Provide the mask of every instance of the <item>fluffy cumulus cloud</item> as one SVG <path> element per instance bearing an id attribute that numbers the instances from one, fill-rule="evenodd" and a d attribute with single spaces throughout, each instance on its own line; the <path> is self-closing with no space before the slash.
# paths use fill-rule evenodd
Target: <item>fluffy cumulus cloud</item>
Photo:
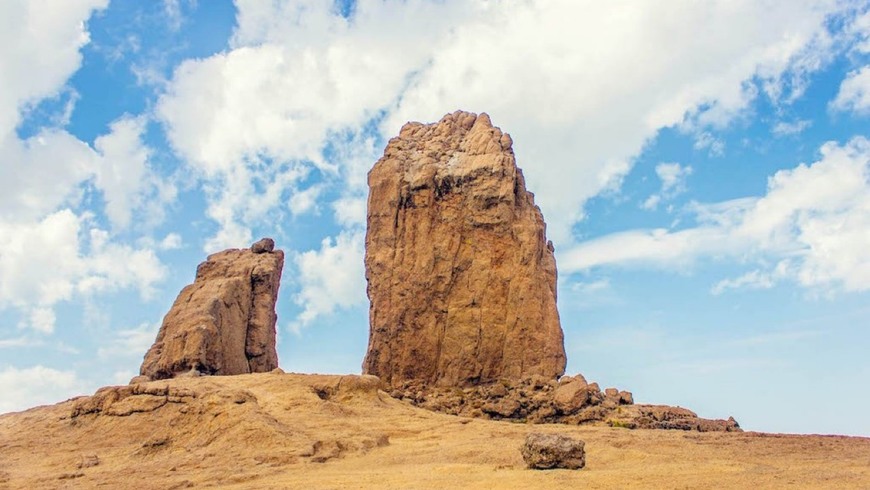
<path id="1" fill-rule="evenodd" d="M 39 365 L 27 368 L 6 367 L 0 370 L 0 390 L 4 395 L 0 400 L 0 413 L 9 412 L 60 401 L 70 393 L 84 393 L 86 388 L 83 383 L 74 372 L 58 370 Z"/>
<path id="2" fill-rule="evenodd" d="M 105 203 L 105 213 L 113 227 L 120 230 L 126 229 L 130 224 L 132 215 L 137 212 L 153 223 L 159 222 L 163 217 L 163 204 L 175 198 L 176 189 L 171 183 L 162 179 L 154 173 L 149 164 L 151 150 L 142 142 L 142 136 L 145 130 L 146 118 L 123 116 L 110 124 L 110 132 L 96 139 L 94 145 L 98 155 L 93 184 L 102 192 Z M 139 222 L 140 228 L 148 224 Z"/>
<path id="3" fill-rule="evenodd" d="M 359 139 L 358 128 L 377 115 L 378 111 L 392 103 L 406 84 L 409 74 L 425 64 L 429 44 L 416 42 L 449 27 L 450 16 L 443 16 L 445 7 L 421 1 L 403 2 L 362 2 L 352 23 L 338 14 L 327 1 L 288 2 L 239 1 L 238 27 L 232 42 L 233 50 L 206 59 L 185 61 L 176 71 L 169 89 L 158 105 L 158 113 L 165 123 L 170 142 L 206 182 L 210 190 L 208 215 L 221 227 L 205 247 L 209 249 L 249 241 L 251 224 L 288 207 L 294 212 L 310 209 L 317 193 L 302 182 L 313 171 L 328 179 L 354 172 L 340 156 L 327 150 L 327 146 Z M 307 197 L 297 197 L 292 194 L 308 192 Z M 363 143 L 357 151 L 366 151 Z"/>
<path id="4" fill-rule="evenodd" d="M 21 325 L 46 333 L 53 332 L 55 318 L 51 308 L 60 301 L 70 300 L 74 295 L 88 295 L 128 288 L 138 289 L 143 297 L 148 297 L 156 284 L 166 276 L 166 270 L 152 250 L 142 249 L 110 242 L 108 232 L 91 226 L 88 218 L 78 216 L 66 208 L 33 223 L 11 223 L 0 221 L 0 308 L 14 306 L 26 315 Z"/>
<path id="5" fill-rule="evenodd" d="M 337 238 L 324 239 L 319 250 L 307 251 L 296 256 L 295 263 L 299 270 L 301 289 L 294 299 L 304 310 L 290 326 L 291 330 L 298 331 L 312 322 L 315 318 L 333 313 L 336 308 L 348 308 L 365 303 L 365 276 L 363 268 L 364 234 L 359 231 L 341 233 Z"/>
<path id="6" fill-rule="evenodd" d="M 625 2 L 496 0 L 490 2 L 358 1 L 351 17 L 346 19 L 330 1 L 239 1 L 237 29 L 228 52 L 181 64 L 158 108 L 175 150 L 208 180 L 223 183 L 211 193 L 209 215 L 221 226 L 211 244 L 248 237 L 258 209 L 285 208 L 292 192 L 305 191 L 299 166 L 339 177 L 347 169 L 325 149 L 342 132 L 376 123 L 381 139 L 391 136 L 407 120 L 433 121 L 458 108 L 490 112 L 496 123 L 513 133 L 519 159 L 550 223 L 556 243 L 571 242 L 570 225 L 582 218 L 584 201 L 605 189 L 618 185 L 645 142 L 664 127 L 677 126 L 701 134 L 726 125 L 762 91 L 774 97 L 789 97 L 803 74 L 818 67 L 830 43 L 825 18 L 840 7 L 835 1 L 773 2 Z M 264 188 L 282 187 L 270 194 Z"/>
<path id="7" fill-rule="evenodd" d="M 764 196 L 705 205 L 693 205 L 698 225 L 674 232 L 662 229 L 624 231 L 581 243 L 560 255 L 561 270 L 574 272 L 607 265 L 646 264 L 669 267 L 689 266 L 700 258 L 729 257 L 757 263 L 758 268 L 737 278 L 725 279 L 713 287 L 714 294 L 741 287 L 770 288 L 778 281 L 788 279 L 806 287 L 827 290 L 863 291 L 870 289 L 870 154 L 870 141 L 862 137 L 856 137 L 844 144 L 830 142 L 821 147 L 818 161 L 778 172 L 769 178 L 767 192 Z"/>
<path id="8" fill-rule="evenodd" d="M 440 49 L 433 51 L 431 64 L 417 76 L 384 126 L 392 132 L 406 119 L 434 120 L 448 108 L 460 107 L 490 112 L 494 121 L 513 134 L 518 158 L 542 208 L 557 246 L 571 242 L 570 226 L 582 216 L 582 205 L 590 197 L 619 184 L 646 141 L 655 136 L 660 128 L 675 126 L 698 135 L 700 141 L 719 152 L 712 130 L 727 126 L 761 92 L 777 98 L 790 98 L 794 89 L 801 90 L 801 75 L 816 68 L 831 42 L 823 24 L 827 13 L 837 9 L 834 2 L 673 2 L 602 2 L 568 0 L 548 2 L 501 1 L 484 3 L 453 30 Z"/>
<path id="9" fill-rule="evenodd" d="M 174 197 L 174 186 L 161 181 L 149 168 L 149 151 L 142 142 L 145 121 L 124 115 L 90 146 L 63 129 L 72 107 L 48 125 L 38 128 L 24 140 L 15 131 L 34 106 L 65 91 L 64 84 L 81 63 L 80 48 L 90 40 L 84 23 L 96 9 L 105 7 L 107 0 L 73 0 L 50 5 L 13 0 L 0 5 L 0 129 L 0 309 L 12 307 L 21 311 L 20 326 L 44 333 L 53 332 L 56 321 L 53 305 L 74 297 L 129 288 L 137 289 L 147 297 L 166 271 L 152 250 L 120 243 L 97 222 L 101 212 L 114 231 L 126 229 L 135 215 L 144 222 L 159 220 L 163 204 Z M 103 208 L 82 209 L 83 197 L 90 192 L 100 194 L 105 204 Z"/>
<path id="10" fill-rule="evenodd" d="M 665 127 L 678 127 L 714 153 L 725 149 L 714 133 L 741 115 L 753 100 L 763 95 L 784 104 L 801 94 L 808 74 L 821 67 L 836 45 L 826 27 L 826 20 L 847 8 L 837 0 L 669 2 L 620 2 L 495 0 L 486 2 L 403 0 L 358 0 L 350 17 L 333 3 L 318 0 L 276 1 L 237 0 L 237 26 L 227 51 L 178 65 L 155 109 L 173 149 L 205 184 L 208 216 L 218 227 L 205 243 L 207 251 L 251 241 L 253 229 L 286 216 L 331 209 L 344 234 L 306 257 L 343 258 L 342 254 L 324 254 L 350 238 L 364 215 L 365 171 L 374 163 L 380 145 L 409 120 L 434 121 L 458 108 L 491 114 L 495 123 L 513 134 L 518 160 L 548 220 L 550 236 L 562 248 L 573 244 L 572 226 L 583 218 L 585 201 L 601 192 L 617 188 L 646 143 Z M 318 292 L 345 286 L 313 278 L 302 282 L 303 324 L 317 312 L 334 308 L 318 304 Z"/>
<path id="11" fill-rule="evenodd" d="M 79 50 L 90 38 L 83 24 L 95 9 L 105 8 L 109 0 L 71 0 L 48 5 L 44 2 L 36 2 L 24 0 L 9 0 L 0 3 L 0 85 L 3 89 L 0 93 L 0 137 L 6 137 L 12 133 L 20 120 L 20 110 L 28 108 L 43 98 L 54 96 L 70 75 L 79 67 L 81 60 Z"/>
<path id="12" fill-rule="evenodd" d="M 830 105 L 833 110 L 840 111 L 853 111 L 857 113 L 864 114 L 870 113 L 870 66 L 866 66 L 860 69 L 850 72 L 841 85 L 837 95 Z"/>

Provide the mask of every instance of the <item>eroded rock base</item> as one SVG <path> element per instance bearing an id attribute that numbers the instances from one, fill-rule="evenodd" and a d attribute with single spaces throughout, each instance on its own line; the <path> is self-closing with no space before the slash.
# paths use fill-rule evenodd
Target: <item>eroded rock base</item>
<path id="1" fill-rule="evenodd" d="M 631 429 L 667 429 L 706 432 L 741 432 L 739 425 L 733 418 L 716 420 L 700 418 L 695 412 L 684 408 L 660 405 L 634 404 L 633 396 L 630 392 L 609 388 L 601 390 L 597 383 L 587 383 L 582 375 L 564 377 L 557 381 L 551 381 L 539 376 L 528 377 L 518 381 L 508 380 L 465 388 L 442 388 L 410 383 L 392 390 L 390 394 L 395 398 L 407 401 L 416 406 L 437 412 L 468 417 L 536 423 L 558 423 L 572 425 L 606 425 Z"/>

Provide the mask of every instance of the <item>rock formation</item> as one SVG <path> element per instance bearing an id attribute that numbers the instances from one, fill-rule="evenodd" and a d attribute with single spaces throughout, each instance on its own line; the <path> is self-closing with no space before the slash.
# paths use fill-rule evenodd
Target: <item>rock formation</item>
<path id="1" fill-rule="evenodd" d="M 411 386 L 391 389 L 391 396 L 429 410 L 458 416 L 531 423 L 558 423 L 570 425 L 604 425 L 632 429 L 671 429 L 704 432 L 740 432 L 741 428 L 734 419 L 704 419 L 688 409 L 663 405 L 634 404 L 632 393 L 611 388 L 602 391 L 597 383 L 587 383 L 583 375 L 564 376 L 557 381 L 537 376 L 530 376 L 517 381 L 504 379 L 497 382 L 467 387 L 462 389 L 430 386 Z"/>
<path id="2" fill-rule="evenodd" d="M 281 250 L 274 250 L 274 240 L 267 238 L 255 243 L 250 250 L 232 249 L 210 255 L 197 269 L 195 281 L 182 290 L 164 319 L 155 342 L 146 354 L 136 381 L 171 378 L 184 374 L 230 375 L 270 371 L 278 366 L 276 348 L 276 319 L 275 306 L 283 267 L 284 255 Z"/>
<path id="3" fill-rule="evenodd" d="M 365 261 L 370 305 L 370 339 L 362 370 L 396 387 L 408 382 L 445 386 L 468 386 L 504 378 L 517 379 L 534 374 L 553 380 L 564 373 L 566 359 L 556 301 L 556 268 L 552 243 L 546 240 L 544 220 L 515 163 L 511 137 L 492 125 L 489 117 L 459 111 L 446 116 L 436 124 L 407 123 L 388 144 L 383 155 L 370 172 Z"/>

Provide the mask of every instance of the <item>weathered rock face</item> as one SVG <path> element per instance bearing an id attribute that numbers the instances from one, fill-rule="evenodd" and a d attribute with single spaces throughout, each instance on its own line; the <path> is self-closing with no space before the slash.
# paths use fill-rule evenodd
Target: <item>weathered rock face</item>
<path id="1" fill-rule="evenodd" d="M 198 266 L 194 283 L 184 288 L 165 317 L 155 342 L 146 354 L 140 370 L 140 375 L 152 379 L 163 379 L 185 374 L 229 375 L 271 371 L 278 366 L 275 327 L 277 319 L 275 308 L 284 259 L 282 250 L 273 250 L 274 242 L 270 239 L 259 240 L 250 250 L 231 249 L 211 255 Z M 140 376 L 133 381 L 143 381 Z"/>
<path id="2" fill-rule="evenodd" d="M 370 172 L 365 264 L 370 302 L 370 339 L 362 370 L 396 387 L 408 381 L 445 386 L 465 386 L 503 378 L 518 379 L 529 374 L 554 379 L 564 372 L 566 359 L 556 300 L 556 266 L 551 242 L 546 240 L 544 220 L 516 165 L 510 136 L 492 125 L 488 116 L 456 111 L 435 124 L 408 123 L 388 145 L 383 156 Z"/>

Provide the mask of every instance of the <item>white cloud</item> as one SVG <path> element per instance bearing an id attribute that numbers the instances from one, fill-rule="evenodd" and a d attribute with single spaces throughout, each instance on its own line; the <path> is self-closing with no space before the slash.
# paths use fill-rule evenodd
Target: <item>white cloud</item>
<path id="1" fill-rule="evenodd" d="M 798 134 L 804 131 L 812 125 L 812 121 L 808 120 L 797 120 L 792 122 L 779 121 L 773 126 L 772 131 L 773 135 L 779 137 Z"/>
<path id="2" fill-rule="evenodd" d="M 154 177 L 148 165 L 149 150 L 140 142 L 145 120 L 125 116 L 111 124 L 108 134 L 96 138 L 94 149 L 59 127 L 39 127 L 33 136 L 20 140 L 15 130 L 29 110 L 43 100 L 71 92 L 61 114 L 47 117 L 55 125 L 67 124 L 78 96 L 63 85 L 81 64 L 80 48 L 90 40 L 84 24 L 94 10 L 105 7 L 107 0 L 72 0 L 48 6 L 38 3 L 13 0 L 0 4 L 0 130 L 0 303 L 0 309 L 15 308 L 21 313 L 20 326 L 46 334 L 54 331 L 56 318 L 53 306 L 76 295 L 136 288 L 146 298 L 167 272 L 151 250 L 114 243 L 110 234 L 95 227 L 95 213 L 102 211 L 115 228 L 127 228 L 135 214 L 140 225 L 161 220 L 163 204 L 174 197 L 174 187 Z M 92 183 L 103 193 L 105 208 L 77 211 Z"/>
<path id="3" fill-rule="evenodd" d="M 319 196 L 323 190 L 323 186 L 318 185 L 314 185 L 305 189 L 294 192 L 289 201 L 289 208 L 293 215 L 301 215 L 307 213 L 316 211 L 316 204 Z"/>
<path id="4" fill-rule="evenodd" d="M 319 250 L 312 250 L 299 254 L 294 258 L 299 271 L 300 292 L 295 297 L 296 303 L 304 308 L 289 327 L 296 332 L 321 316 L 333 313 L 336 308 L 347 308 L 362 304 L 366 301 L 365 290 L 365 279 L 363 259 L 364 253 L 364 235 L 362 231 L 340 233 L 336 239 L 328 238 L 324 239 Z"/>
<path id="5" fill-rule="evenodd" d="M 158 245 L 159 250 L 173 250 L 181 248 L 183 245 L 182 237 L 177 233 L 168 233 L 164 238 Z"/>
<path id="6" fill-rule="evenodd" d="M 725 143 L 722 139 L 716 138 L 710 131 L 700 131 L 695 137 L 693 148 L 697 150 L 707 150 L 710 156 L 723 156 L 725 148 Z"/>
<path id="7" fill-rule="evenodd" d="M 37 307 L 30 310 L 29 326 L 36 330 L 36 331 L 49 334 L 53 332 L 56 320 L 55 312 L 51 308 L 43 307 Z M 29 325 L 26 322 L 25 326 Z"/>
<path id="8" fill-rule="evenodd" d="M 632 230 L 608 235 L 579 244 L 559 254 L 560 269 L 570 273 L 607 265 L 655 265 L 665 267 L 689 267 L 699 258 L 726 258 L 775 264 L 735 279 L 726 279 L 713 287 L 715 293 L 738 287 L 769 287 L 782 278 L 788 278 L 806 287 L 830 290 L 861 291 L 870 289 L 870 155 L 870 141 L 862 137 L 857 137 L 842 145 L 830 141 L 820 148 L 821 159 L 809 165 L 802 164 L 792 169 L 782 170 L 770 177 L 766 195 L 756 199 L 744 199 L 704 206 L 696 205 L 694 209 L 699 225 L 673 232 L 665 230 Z"/>
<path id="9" fill-rule="evenodd" d="M 170 29 L 177 31 L 182 26 L 184 19 L 184 15 L 182 11 L 181 0 L 163 0 L 163 6 L 164 14 L 168 20 Z"/>
<path id="10" fill-rule="evenodd" d="M 854 49 L 860 53 L 870 53 L 870 9 L 855 18 L 853 22 L 846 27 L 847 32 L 856 38 Z"/>
<path id="11" fill-rule="evenodd" d="M 548 230 L 558 245 L 571 241 L 570 226 L 581 217 L 585 200 L 609 188 L 630 170 L 632 160 L 661 128 L 675 126 L 698 134 L 698 143 L 716 153 L 724 148 L 711 131 L 731 123 L 759 93 L 751 79 L 780 88 L 771 95 L 788 96 L 782 78 L 818 67 L 819 51 L 828 49 L 823 21 L 834 2 L 790 2 L 786 5 L 769 2 L 602 2 L 566 0 L 540 3 L 516 1 L 488 2 L 466 17 L 434 51 L 432 63 L 419 73 L 383 126 L 386 134 L 394 133 L 405 119 L 434 120 L 455 107 L 487 111 L 500 126 L 513 134 L 518 160 L 548 221 Z"/>
<path id="12" fill-rule="evenodd" d="M 654 210 L 664 200 L 669 200 L 686 191 L 686 180 L 692 173 L 692 167 L 688 166 L 682 166 L 678 163 L 661 163 L 656 166 L 655 169 L 657 175 L 661 181 L 661 188 L 659 192 L 650 196 L 641 206 L 643 209 Z"/>
<path id="13" fill-rule="evenodd" d="M 70 75 L 78 69 L 82 58 L 78 50 L 90 40 L 84 24 L 94 10 L 104 8 L 109 0 L 70 0 L 50 5 L 22 0 L 0 1 L 0 88 L 0 139 L 10 136 L 20 121 L 20 111 L 45 98 L 56 94 Z"/>
<path id="14" fill-rule="evenodd" d="M 860 69 L 850 72 L 841 84 L 839 91 L 836 97 L 830 104 L 831 109 L 839 111 L 852 111 L 861 114 L 870 113 L 870 66 L 865 66 Z"/>
<path id="15" fill-rule="evenodd" d="M 28 314 L 24 325 L 48 334 L 54 329 L 54 314 L 51 308 L 60 301 L 70 300 L 75 293 L 90 294 L 121 289 L 138 289 L 143 297 L 148 297 L 156 284 L 164 278 L 167 271 L 150 249 L 138 249 L 110 242 L 108 233 L 95 228 L 85 231 L 89 218 L 75 215 L 72 211 L 66 209 L 51 214 L 36 223 L 11 223 L 0 220 L 0 308 L 12 306 Z"/>
<path id="16" fill-rule="evenodd" d="M 339 16 L 329 1 L 264 2 L 238 1 L 238 25 L 229 52 L 181 64 L 158 108 L 175 149 L 208 180 L 225 181 L 230 174 L 245 183 L 260 175 L 269 181 L 293 165 L 313 166 L 328 174 L 343 166 L 322 151 L 337 136 L 367 123 L 385 110 L 380 135 L 390 137 L 407 120 L 434 121 L 457 108 L 490 112 L 495 122 L 513 134 L 519 161 L 545 213 L 556 243 L 571 242 L 570 226 L 582 216 L 582 205 L 590 197 L 618 185 L 645 143 L 662 128 L 677 125 L 698 135 L 712 151 L 721 151 L 721 143 L 706 129 L 726 126 L 758 93 L 751 80 L 761 79 L 777 97 L 785 94 L 783 79 L 814 70 L 829 44 L 823 21 L 839 4 L 827 0 L 783 3 L 755 2 L 652 3 L 624 2 L 618 4 L 569 0 L 540 3 L 512 0 L 486 2 L 360 1 L 351 20 Z M 219 235 L 238 237 L 249 228 L 242 216 L 258 193 L 255 186 L 239 185 L 239 199 L 227 199 L 223 192 L 213 192 L 210 200 Z M 294 189 L 295 181 L 287 178 L 285 190 Z M 262 204 L 264 208 L 278 206 L 279 200 Z"/>
<path id="17" fill-rule="evenodd" d="M 115 229 L 124 229 L 129 226 L 133 212 L 144 208 L 147 203 L 159 202 L 163 199 L 172 199 L 175 195 L 174 187 L 169 184 L 164 184 L 154 175 L 149 166 L 150 150 L 140 141 L 145 128 L 146 120 L 142 117 L 137 118 L 125 116 L 111 123 L 110 132 L 97 138 L 94 145 L 100 156 L 95 178 L 95 185 L 103 192 L 105 203 L 105 213 Z M 162 206 L 157 206 L 149 209 L 157 214 L 151 221 L 159 221 L 162 217 Z"/>
<path id="18" fill-rule="evenodd" d="M 420 2 L 373 2 L 359 5 L 353 24 L 333 13 L 331 2 L 238 2 L 239 26 L 232 42 L 233 50 L 202 60 L 190 60 L 178 66 L 167 92 L 156 109 L 165 124 L 171 145 L 207 183 L 210 190 L 208 215 L 219 224 L 219 231 L 207 244 L 209 250 L 250 235 L 250 226 L 286 203 L 299 203 L 281 196 L 293 193 L 299 182 L 312 168 L 327 176 L 337 175 L 345 163 L 340 157 L 326 158 L 323 152 L 328 142 L 363 138 L 348 128 L 361 126 L 394 100 L 401 91 L 410 73 L 424 64 L 430 43 L 419 43 L 426 35 L 449 28 L 450 17 L 444 17 L 446 7 Z M 405 36 L 418 42 L 405 43 Z M 270 186 L 272 194 L 260 190 Z"/>
<path id="19" fill-rule="evenodd" d="M 108 343 L 98 348 L 97 353 L 99 358 L 105 360 L 115 358 L 126 358 L 130 359 L 141 360 L 146 352 L 155 341 L 160 324 L 156 323 L 142 323 L 138 327 L 120 330 L 113 333 L 112 337 Z M 131 376 L 125 377 L 128 381 Z"/>
<path id="20" fill-rule="evenodd" d="M 129 226 L 133 213 L 139 213 L 139 225 L 154 224 L 162 220 L 164 205 L 175 198 L 175 186 L 154 174 L 148 163 L 150 152 L 140 140 L 145 121 L 140 118 L 123 117 L 111 123 L 109 132 L 97 138 L 94 149 L 65 131 L 57 129 L 44 129 L 26 140 L 19 140 L 14 134 L 0 135 L 0 209 L 0 218 L 22 222 L 37 220 L 62 207 L 76 205 L 82 200 L 84 184 L 92 179 L 96 188 L 103 193 L 105 204 L 104 211 L 115 229 L 123 229 Z"/>
<path id="21" fill-rule="evenodd" d="M 662 182 L 662 193 L 667 194 L 680 193 L 685 191 L 685 182 L 687 178 L 692 172 L 691 166 L 682 166 L 677 163 L 661 163 L 655 167 L 656 173 Z"/>
<path id="22" fill-rule="evenodd" d="M 336 200 L 333 204 L 334 213 L 336 222 L 345 227 L 365 226 L 367 217 L 367 200 L 363 197 L 346 197 Z"/>
<path id="23" fill-rule="evenodd" d="M 75 395 L 83 394 L 85 390 L 84 384 L 73 371 L 62 371 L 39 365 L 21 369 L 14 367 L 10 367 L 0 370 L 0 390 L 4 395 L 0 400 L 0 413 L 22 410 L 40 405 L 58 402 Z"/>
<path id="24" fill-rule="evenodd" d="M 109 234 L 103 230 L 93 228 L 89 230 L 90 242 L 90 251 L 81 258 L 86 274 L 76 280 L 76 291 L 85 294 L 92 294 L 123 289 L 137 289 L 143 299 L 149 299 L 155 291 L 154 286 L 165 278 L 168 270 L 160 261 L 153 250 L 149 248 L 135 248 L 109 241 Z"/>
<path id="25" fill-rule="evenodd" d="M 44 130 L 35 136 L 23 141 L 17 139 L 12 133 L 0 136 L 0 185 L 0 218 L 22 221 L 38 219 L 62 206 L 78 202 L 81 196 L 79 185 L 91 176 L 96 165 L 96 155 L 87 145 L 63 131 L 53 130 Z"/>
<path id="26" fill-rule="evenodd" d="M 434 121 L 458 108 L 491 114 L 495 123 L 513 134 L 519 163 L 547 218 L 549 235 L 560 248 L 573 243 L 572 226 L 582 218 L 585 201 L 604 191 L 617 189 L 645 144 L 663 128 L 674 127 L 694 135 L 699 145 L 716 154 L 725 148 L 715 133 L 740 117 L 759 94 L 788 101 L 802 92 L 806 75 L 821 67 L 834 46 L 825 27 L 828 16 L 848 10 L 836 0 L 808 0 L 797 2 L 628 2 L 495 0 L 486 2 L 404 0 L 359 1 L 350 20 L 339 15 L 332 2 L 238 0 L 237 27 L 227 51 L 202 59 L 189 60 L 178 66 L 155 108 L 174 150 L 205 184 L 208 218 L 218 226 L 204 246 L 209 251 L 250 242 L 253 228 L 291 213 L 316 209 L 320 198 L 338 195 L 332 204 L 336 220 L 346 231 L 359 225 L 366 173 L 377 157 L 375 145 L 394 135 L 407 120 Z M 340 189 L 311 196 L 298 196 L 314 182 Z M 362 145 L 353 158 L 345 158 L 344 148 Z"/>
<path id="27" fill-rule="evenodd" d="M 718 282 L 711 288 L 711 292 L 715 295 L 719 295 L 729 289 L 770 289 L 776 284 L 776 278 L 772 273 L 760 270 L 754 270 L 733 279 L 724 279 Z M 787 265 L 786 260 L 781 263 Z"/>

